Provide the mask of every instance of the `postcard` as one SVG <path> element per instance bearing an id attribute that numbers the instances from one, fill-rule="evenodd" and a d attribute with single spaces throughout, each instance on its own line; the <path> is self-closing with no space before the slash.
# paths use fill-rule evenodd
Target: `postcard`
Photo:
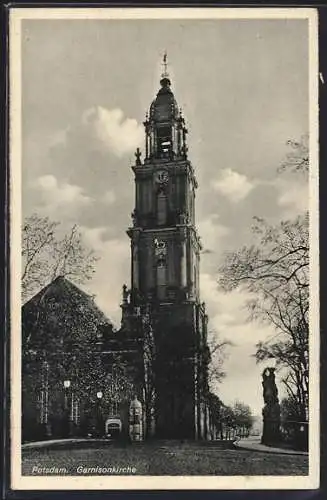
<path id="1" fill-rule="evenodd" d="M 313 489 L 319 487 L 319 334 L 318 165 L 318 13 L 312 8 L 12 8 L 10 14 L 10 148 L 11 472 L 13 490 L 210 489 Z"/>

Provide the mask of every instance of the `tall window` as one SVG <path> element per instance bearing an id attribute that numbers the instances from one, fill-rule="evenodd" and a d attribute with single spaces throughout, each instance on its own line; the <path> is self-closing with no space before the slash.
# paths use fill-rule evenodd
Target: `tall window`
<path id="1" fill-rule="evenodd" d="M 43 388 L 40 393 L 39 399 L 40 409 L 40 423 L 45 425 L 48 421 L 48 390 L 45 388 Z"/>
<path id="2" fill-rule="evenodd" d="M 195 218 L 195 197 L 194 190 L 191 190 L 190 195 L 190 212 L 191 220 L 194 224 Z"/>
<path id="3" fill-rule="evenodd" d="M 167 222 L 167 198 L 166 194 L 162 191 L 160 191 L 157 196 L 157 222 L 159 226 L 164 226 Z"/>
<path id="4" fill-rule="evenodd" d="M 78 398 L 74 392 L 72 392 L 71 399 L 71 419 L 75 424 L 79 424 L 80 414 L 79 402 Z"/>
<path id="5" fill-rule="evenodd" d="M 172 148 L 172 130 L 170 126 L 166 127 L 167 126 L 158 128 L 157 132 L 158 136 L 158 148 L 159 156 L 163 158 L 168 158 L 171 156 Z"/>
<path id="6" fill-rule="evenodd" d="M 41 372 L 41 388 L 39 396 L 40 419 L 40 424 L 45 424 L 48 422 L 49 406 L 49 396 L 48 379 L 49 365 L 47 361 L 44 361 L 42 365 Z"/>
<path id="7" fill-rule="evenodd" d="M 159 300 L 163 300 L 166 295 L 166 289 L 167 279 L 166 274 L 167 270 L 166 267 L 167 247 L 166 242 L 162 240 L 155 238 L 154 242 L 155 248 L 156 263 L 156 267 L 157 295 Z"/>
<path id="8" fill-rule="evenodd" d="M 193 284 L 194 290 L 194 294 L 197 294 L 198 283 L 197 282 L 197 270 L 196 265 L 194 265 L 193 272 L 193 280 L 194 286 Z"/>
<path id="9" fill-rule="evenodd" d="M 166 293 L 166 266 L 164 262 L 160 261 L 157 266 L 157 287 L 158 299 L 161 300 L 165 299 Z"/>

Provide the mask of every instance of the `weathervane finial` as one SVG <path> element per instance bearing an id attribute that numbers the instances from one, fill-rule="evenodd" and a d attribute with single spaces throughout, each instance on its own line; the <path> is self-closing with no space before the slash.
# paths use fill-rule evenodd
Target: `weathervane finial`
<path id="1" fill-rule="evenodd" d="M 163 61 L 162 66 L 163 64 L 163 70 L 162 77 L 166 77 L 168 76 L 167 65 L 168 67 L 167 58 L 167 51 L 165 50 L 163 57 Z"/>

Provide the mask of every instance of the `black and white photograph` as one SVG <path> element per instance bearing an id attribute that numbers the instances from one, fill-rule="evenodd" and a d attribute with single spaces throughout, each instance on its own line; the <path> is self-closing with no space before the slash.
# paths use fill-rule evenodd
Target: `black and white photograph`
<path id="1" fill-rule="evenodd" d="M 10 27 L 11 317 L 11 444 L 13 486 L 18 489 L 257 489 L 311 489 L 319 487 L 319 291 L 318 212 L 318 93 L 317 14 L 315 9 L 191 9 L 85 9 L 29 9 L 11 9 Z"/>

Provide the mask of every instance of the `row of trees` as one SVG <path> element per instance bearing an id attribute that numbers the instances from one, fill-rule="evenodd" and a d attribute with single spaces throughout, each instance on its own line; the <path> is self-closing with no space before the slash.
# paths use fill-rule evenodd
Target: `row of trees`
<path id="1" fill-rule="evenodd" d="M 233 406 L 228 406 L 223 403 L 218 396 L 213 393 L 210 393 L 209 402 L 211 412 L 211 416 L 216 432 L 215 438 L 220 439 L 232 439 L 237 436 L 242 437 L 247 437 L 249 434 L 254 422 L 250 406 L 239 401 L 236 401 Z"/>

